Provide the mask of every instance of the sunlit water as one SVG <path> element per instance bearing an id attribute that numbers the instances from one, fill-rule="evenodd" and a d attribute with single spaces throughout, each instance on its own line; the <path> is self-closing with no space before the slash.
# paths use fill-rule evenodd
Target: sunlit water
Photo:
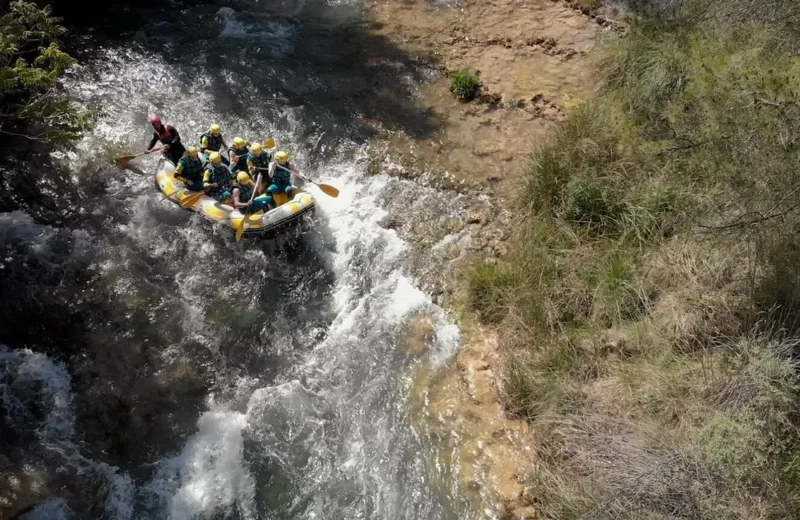
<path id="1" fill-rule="evenodd" d="M 78 439 L 70 374 L 64 364 L 30 350 L 0 350 L 0 386 L 4 407 L 21 421 L 37 422 L 36 445 L 64 472 L 85 485 L 87 494 L 102 496 L 101 513 L 111 519 L 194 518 L 440 519 L 462 517 L 446 487 L 431 481 L 432 449 L 410 421 L 406 406 L 412 366 L 420 361 L 397 348 L 401 325 L 413 312 L 431 313 L 437 330 L 430 357 L 440 364 L 458 350 L 459 330 L 403 270 L 409 246 L 393 232 L 379 226 L 388 177 L 366 175 L 362 141 L 350 131 L 354 118 L 337 125 L 337 115 L 323 106 L 285 104 L 286 87 L 313 93 L 316 80 L 308 59 L 295 56 L 302 25 L 271 17 L 254 3 L 238 2 L 227 7 L 207 6 L 179 21 L 153 20 L 136 37 L 145 44 L 122 43 L 99 49 L 72 74 L 69 87 L 80 100 L 100 102 L 107 116 L 66 160 L 79 178 L 98 157 L 143 150 L 149 135 L 147 113 L 158 112 L 179 129 L 185 141 L 194 141 L 212 121 L 222 124 L 229 142 L 237 134 L 254 141 L 273 136 L 313 178 L 339 186 L 342 195 L 333 200 L 311 187 L 318 204 L 314 227 L 284 240 L 235 242 L 229 230 L 218 228 L 162 199 L 152 185 L 156 158 L 138 161 L 142 175 L 107 168 L 107 193 L 89 205 L 96 226 L 77 232 L 73 254 L 100 276 L 112 302 L 143 308 L 146 319 L 135 323 L 122 311 L 122 332 L 108 343 L 108 350 L 128 348 L 142 337 L 165 338 L 157 354 L 164 365 L 187 361 L 203 367 L 212 381 L 193 430 L 168 452 L 137 467 L 112 467 Z M 50 259 L 50 231 L 17 212 L 0 218 L 0 240 L 27 242 L 30 254 Z M 57 493 L 24 516 L 37 519 L 79 519 L 82 513 Z M 340 1 L 318 6 L 329 17 L 339 9 L 349 18 L 358 5 Z M 180 58 L 152 50 L 161 44 L 180 46 Z M 195 39 L 186 27 L 201 22 L 213 27 Z M 294 15 L 310 17 L 316 7 L 298 1 Z M 38 415 L 29 413 L 31 394 L 37 397 Z"/>

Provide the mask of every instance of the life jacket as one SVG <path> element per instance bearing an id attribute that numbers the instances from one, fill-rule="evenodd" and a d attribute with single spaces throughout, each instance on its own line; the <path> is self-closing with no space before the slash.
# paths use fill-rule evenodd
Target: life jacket
<path id="1" fill-rule="evenodd" d="M 196 159 L 192 159 L 188 156 L 185 156 L 180 159 L 179 164 L 181 164 L 183 169 L 181 176 L 193 182 L 202 182 L 204 170 L 205 170 L 203 162 L 199 157 Z"/>
<path id="2" fill-rule="evenodd" d="M 204 137 L 207 141 L 208 145 L 205 149 L 212 151 L 219 151 L 223 144 L 224 140 L 222 134 L 218 136 L 213 135 L 210 131 L 201 135 L 201 144 Z"/>
<path id="3" fill-rule="evenodd" d="M 228 185 L 230 181 L 230 172 L 228 168 L 223 164 L 218 165 L 210 164 L 206 166 L 205 171 L 211 171 L 210 183 L 216 183 L 220 184 L 220 187 L 224 187 Z"/>
<path id="4" fill-rule="evenodd" d="M 247 156 L 247 160 L 256 168 L 268 168 L 271 157 L 267 152 L 263 151 L 259 157 L 255 155 L 250 151 Z"/>
<path id="5" fill-rule="evenodd" d="M 174 134 L 170 131 L 167 125 L 162 124 L 160 130 L 155 130 L 155 133 L 158 137 L 159 141 L 165 144 L 170 144 L 174 138 Z"/>
<path id="6" fill-rule="evenodd" d="M 239 199 L 240 202 L 249 202 L 253 192 L 254 186 L 253 184 L 243 184 L 236 181 L 232 183 L 231 191 L 235 188 L 239 188 L 240 192 Z"/>
<path id="7" fill-rule="evenodd" d="M 287 162 L 284 166 L 276 162 L 276 167 L 273 176 L 272 180 L 274 184 L 280 185 L 287 186 L 291 184 L 291 171 L 290 173 L 291 164 Z"/>
<path id="8" fill-rule="evenodd" d="M 247 159 L 249 152 L 249 150 L 247 146 L 242 150 L 237 149 L 234 145 L 229 148 L 229 152 L 232 152 L 239 157 L 235 165 L 231 164 L 233 171 L 241 170 L 246 172 L 247 168 Z"/>

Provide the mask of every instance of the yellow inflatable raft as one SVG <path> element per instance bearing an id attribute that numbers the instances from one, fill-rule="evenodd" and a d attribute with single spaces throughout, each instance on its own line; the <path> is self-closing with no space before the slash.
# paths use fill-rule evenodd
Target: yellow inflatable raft
<path id="1" fill-rule="evenodd" d="M 315 206 L 314 198 L 310 194 L 295 187 L 293 199 L 265 213 L 260 211 L 246 216 L 232 207 L 205 195 L 193 206 L 186 209 L 197 212 L 215 223 L 235 229 L 240 225 L 241 219 L 245 218 L 245 234 L 257 234 L 274 232 L 290 223 L 298 220 L 302 215 L 312 213 Z M 175 178 L 175 166 L 169 161 L 164 160 L 155 177 L 155 184 L 164 196 L 177 204 L 193 192 L 186 189 L 183 183 Z"/>

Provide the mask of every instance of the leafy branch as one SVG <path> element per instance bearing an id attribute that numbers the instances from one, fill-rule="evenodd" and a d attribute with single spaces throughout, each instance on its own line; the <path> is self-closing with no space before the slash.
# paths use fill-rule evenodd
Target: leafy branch
<path id="1" fill-rule="evenodd" d="M 95 106 L 81 107 L 71 101 L 61 87 L 60 80 L 65 71 L 74 64 L 74 59 L 60 49 L 60 39 L 66 32 L 48 6 L 41 8 L 32 3 L 20 0 L 11 3 L 9 12 L 0 18 L 0 134 L 47 142 L 57 146 L 71 147 L 93 124 L 101 112 Z"/>

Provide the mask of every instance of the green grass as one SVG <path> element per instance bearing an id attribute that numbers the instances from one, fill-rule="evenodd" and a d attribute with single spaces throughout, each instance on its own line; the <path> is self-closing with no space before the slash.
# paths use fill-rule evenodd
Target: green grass
<path id="1" fill-rule="evenodd" d="M 706 10 L 688 1 L 673 19 L 639 19 L 624 37 L 608 37 L 599 50 L 598 69 L 603 85 L 597 97 L 574 109 L 533 152 L 518 202 L 520 214 L 504 260 L 476 266 L 469 276 L 467 306 L 480 320 L 497 328 L 503 341 L 502 398 L 508 413 L 532 422 L 537 438 L 535 468 L 525 493 L 545 518 L 705 518 L 776 519 L 800 517 L 800 408 L 795 344 L 800 334 L 800 181 L 800 60 L 787 45 L 786 21 L 765 26 L 766 14 L 743 2 L 705 2 Z"/>
<path id="2" fill-rule="evenodd" d="M 452 73 L 451 80 L 450 91 L 454 93 L 461 101 L 470 101 L 476 97 L 480 90 L 481 83 L 476 73 L 470 69 L 459 69 Z"/>

